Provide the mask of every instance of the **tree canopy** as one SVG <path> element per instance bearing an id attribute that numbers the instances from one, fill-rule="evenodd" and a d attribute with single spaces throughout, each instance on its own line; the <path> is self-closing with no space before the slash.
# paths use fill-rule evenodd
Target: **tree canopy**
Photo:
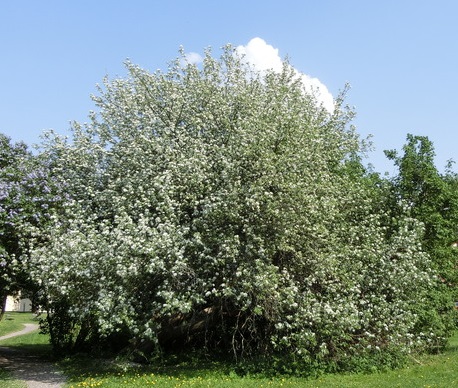
<path id="1" fill-rule="evenodd" d="M 344 94 L 336 99 L 333 113 L 323 108 L 286 61 L 281 72 L 257 72 L 229 45 L 217 59 L 208 50 L 202 65 L 186 64 L 183 52 L 166 71 L 151 73 L 131 63 L 126 64 L 129 74 L 125 79 L 105 79 L 96 97 L 97 113 L 91 113 L 89 125 L 74 124 L 71 142 L 55 136 L 42 151 L 41 160 L 48 168 L 53 194 L 62 200 L 30 237 L 30 277 L 39 288 L 40 304 L 48 313 L 46 325 L 56 349 L 89 349 L 109 343 L 147 353 L 189 348 L 231 354 L 237 359 L 258 356 L 289 366 L 331 365 L 335 368 L 350 368 L 352 360 L 363 357 L 384 363 L 443 340 L 444 330 L 421 331 L 419 310 L 436 284 L 437 272 L 422 242 L 428 224 L 419 222 L 403 197 L 394 206 L 385 182 L 366 172 L 358 160 L 365 147 L 351 124 L 354 112 L 344 106 Z"/>
<path id="2" fill-rule="evenodd" d="M 4 135 L 0 133 L 0 275 L 0 296 L 3 308 L 7 295 L 16 294 L 19 290 L 33 292 L 35 287 L 29 276 L 29 241 L 32 236 L 36 237 L 37 241 L 41 241 L 43 236 L 41 229 L 50 218 L 51 210 L 60 200 L 57 194 L 52 192 L 53 183 L 49 173 L 49 166 L 45 163 L 39 162 L 40 158 L 32 154 L 24 143 L 12 143 L 10 139 Z"/>
<path id="3" fill-rule="evenodd" d="M 445 175 L 439 173 L 434 163 L 435 152 L 433 144 L 426 136 L 416 136 L 408 134 L 401 156 L 394 150 L 386 152 L 387 157 L 395 163 L 399 170 L 398 174 L 392 179 L 391 190 L 392 197 L 391 204 L 386 206 L 392 208 L 396 217 L 400 204 L 407 206 L 411 215 L 423 224 L 424 230 L 421 240 L 424 251 L 429 255 L 436 279 L 434 289 L 428 293 L 428 298 L 424 306 L 418 310 L 419 324 L 421 331 L 431 330 L 442 333 L 441 337 L 446 338 L 451 335 L 452 331 L 456 326 L 457 319 L 456 314 L 450 306 L 458 299 L 458 294 L 457 290 L 458 278 L 457 264 L 458 254 L 454 244 L 458 238 L 458 196 L 456 176 L 448 169 Z"/>

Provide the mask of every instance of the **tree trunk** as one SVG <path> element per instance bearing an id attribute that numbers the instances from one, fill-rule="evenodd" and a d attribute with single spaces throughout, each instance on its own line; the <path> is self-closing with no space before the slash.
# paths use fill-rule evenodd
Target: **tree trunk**
<path id="1" fill-rule="evenodd" d="M 6 310 L 7 298 L 9 296 L 5 295 L 1 297 L 2 305 L 0 315 L 0 322 L 3 318 Z"/>

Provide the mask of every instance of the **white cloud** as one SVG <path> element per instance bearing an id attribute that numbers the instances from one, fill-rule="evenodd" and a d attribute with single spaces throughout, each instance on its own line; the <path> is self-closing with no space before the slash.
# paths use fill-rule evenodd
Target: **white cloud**
<path id="1" fill-rule="evenodd" d="M 267 44 L 263 39 L 257 37 L 250 40 L 246 46 L 238 46 L 236 49 L 239 54 L 243 55 L 248 62 L 255 66 L 256 69 L 262 71 L 269 70 L 273 70 L 279 73 L 282 69 L 282 60 L 278 53 L 278 49 L 276 49 L 272 46 Z"/>
<path id="2" fill-rule="evenodd" d="M 246 46 L 241 45 L 236 48 L 237 52 L 245 57 L 246 61 L 252 64 L 257 70 L 261 71 L 272 70 L 279 73 L 282 69 L 283 61 L 279 54 L 277 49 L 267 43 L 262 39 L 257 37 L 250 40 Z M 297 74 L 301 78 L 305 88 L 308 91 L 314 93 L 318 101 L 323 104 L 324 108 L 330 112 L 334 112 L 334 98 L 327 88 L 319 79 L 303 73 L 296 69 L 294 69 Z"/>
<path id="3" fill-rule="evenodd" d="M 190 64 L 195 65 L 201 63 L 203 60 L 202 56 L 200 54 L 193 52 L 189 52 L 191 53 L 186 53 L 183 61 L 185 65 L 186 64 Z"/>

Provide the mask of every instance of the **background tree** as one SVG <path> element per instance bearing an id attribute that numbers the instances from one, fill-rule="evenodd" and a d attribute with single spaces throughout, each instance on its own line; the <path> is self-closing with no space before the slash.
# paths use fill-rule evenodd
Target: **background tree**
<path id="1" fill-rule="evenodd" d="M 422 238 L 422 246 L 429 255 L 431 259 L 432 268 L 436 274 L 436 279 L 434 290 L 428 297 L 428 302 L 424 305 L 418 305 L 418 312 L 421 318 L 418 323 L 418 332 L 425 332 L 431 329 L 443 333 L 440 338 L 447 338 L 456 326 L 456 314 L 453 307 L 458 298 L 457 286 L 458 282 L 458 276 L 457 265 L 458 253 L 453 244 L 458 238 L 458 194 L 455 176 L 449 171 L 444 175 L 440 174 L 434 164 L 434 149 L 433 144 L 427 137 L 408 134 L 402 155 L 398 155 L 396 151 L 387 151 L 386 155 L 399 169 L 398 174 L 392 181 L 392 208 L 399 210 L 400 206 L 407 206 L 412 216 L 422 222 L 424 226 L 424 232 Z"/>
<path id="2" fill-rule="evenodd" d="M 0 274 L 0 296 L 2 303 L 2 314 L 3 314 L 7 295 L 13 295 L 21 291 L 23 295 L 30 296 L 33 300 L 33 293 L 36 287 L 29 275 L 29 242 L 32 237 L 36 237 L 37 242 L 42 240 L 40 228 L 50 219 L 51 209 L 61 200 L 53 190 L 53 184 L 47 159 L 38 157 L 29 152 L 24 143 L 12 143 L 10 139 L 4 135 L 0 133 Z"/>
<path id="3" fill-rule="evenodd" d="M 2 317 L 5 309 L 6 298 L 9 293 L 17 291 L 19 281 L 16 277 L 18 263 L 17 259 L 20 254 L 20 234 L 14 221 L 17 216 L 17 207 L 12 205 L 17 197 L 17 183 L 20 173 L 20 167 L 29 155 L 24 143 L 12 144 L 9 138 L 0 133 L 0 240 L 0 269 L 1 273 L 0 282 L 0 295 L 2 306 Z"/>

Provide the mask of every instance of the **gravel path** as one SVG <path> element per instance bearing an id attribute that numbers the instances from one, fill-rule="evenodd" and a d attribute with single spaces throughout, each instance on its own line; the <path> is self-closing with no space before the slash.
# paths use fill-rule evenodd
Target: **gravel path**
<path id="1" fill-rule="evenodd" d="M 61 372 L 51 363 L 34 356 L 24 353 L 10 347 L 4 347 L 0 346 L 0 365 L 11 372 L 16 379 L 24 381 L 28 388 L 59 388 L 63 386 L 65 378 Z M 25 334 L 38 329 L 38 325 L 34 324 L 26 324 L 23 330 L 0 337 L 0 341 L 9 338 Z"/>

